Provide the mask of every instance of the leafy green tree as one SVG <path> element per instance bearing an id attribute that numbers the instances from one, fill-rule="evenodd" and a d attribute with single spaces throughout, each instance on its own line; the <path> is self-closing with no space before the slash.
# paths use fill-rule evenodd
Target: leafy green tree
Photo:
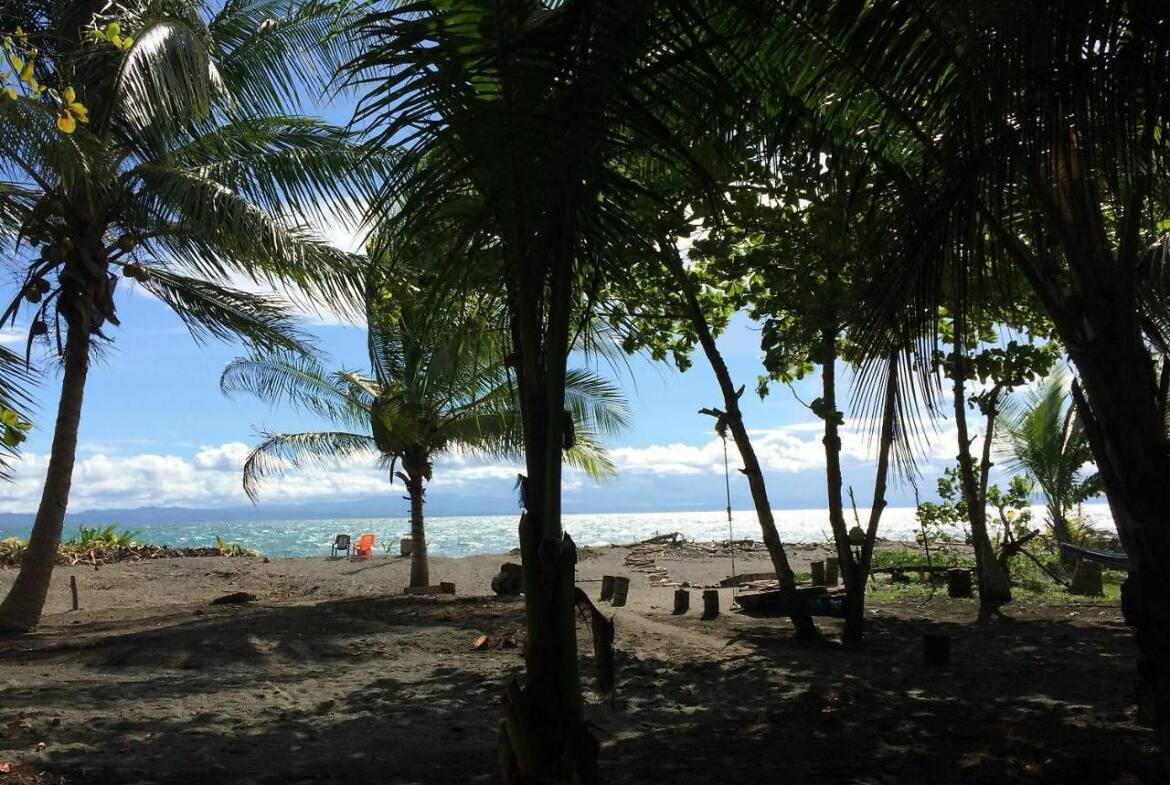
<path id="1" fill-rule="evenodd" d="M 1048 514 L 1048 522 L 1054 537 L 1060 542 L 1077 542 L 1079 529 L 1070 523 L 1070 512 L 1085 500 L 1100 493 L 1100 480 L 1095 472 L 1086 474 L 1084 470 L 1093 460 L 1092 450 L 1068 391 L 1068 378 L 1062 371 L 1051 374 L 1034 389 L 1008 406 L 1002 445 L 1006 449 L 1010 467 L 1031 479 L 1044 493 Z"/>
<path id="2" fill-rule="evenodd" d="M 865 590 L 892 460 L 905 460 L 907 403 L 902 392 L 906 352 L 897 337 L 884 336 L 863 347 L 851 339 L 849 317 L 867 285 L 871 266 L 879 266 L 893 230 L 885 203 L 887 187 L 863 153 L 826 142 L 822 148 L 808 134 L 789 132 L 765 163 L 754 164 L 732 189 L 735 221 L 724 221 L 695 243 L 695 250 L 710 278 L 734 282 L 739 301 L 763 326 L 761 339 L 766 373 L 759 382 L 758 393 L 766 395 L 772 382 L 792 383 L 820 369 L 821 394 L 807 406 L 823 423 L 829 517 L 846 591 L 845 642 L 858 644 L 863 636 Z M 840 431 L 846 418 L 838 401 L 838 370 L 843 360 L 859 363 L 868 351 L 878 357 L 872 373 L 883 381 L 877 400 L 862 401 L 862 412 L 874 425 L 878 444 L 873 501 L 865 530 L 849 531 L 844 510 Z"/>
<path id="3" fill-rule="evenodd" d="M 987 522 L 989 478 L 993 464 L 991 459 L 996 430 L 1006 395 L 1014 388 L 1030 382 L 1047 373 L 1057 358 L 1055 345 L 1010 340 L 1002 344 L 993 321 L 996 311 L 992 306 L 984 312 L 984 321 L 981 326 L 973 319 L 943 319 L 943 336 L 951 343 L 952 351 L 936 353 L 935 363 L 951 382 L 953 411 L 958 443 L 957 475 L 971 529 L 971 540 L 975 552 L 981 618 L 987 619 L 1012 599 L 1010 577 L 1005 560 L 997 558 Z M 972 450 L 977 438 L 970 433 L 968 410 L 972 404 L 979 410 L 985 425 L 979 457 Z M 968 398 L 968 385 L 976 381 L 984 386 L 982 391 Z M 978 325 L 982 328 L 976 336 L 968 333 Z M 1000 310 L 1003 320 L 1013 315 Z"/>
<path id="4" fill-rule="evenodd" d="M 522 431 L 514 387 L 503 364 L 504 354 L 500 332 L 466 305 L 450 301 L 436 310 L 433 299 L 410 295 L 403 287 L 373 302 L 369 311 L 369 345 L 372 375 L 347 371 L 329 372 L 316 360 L 301 354 L 279 353 L 236 359 L 225 369 L 220 383 L 225 393 L 248 392 L 272 404 L 286 403 L 336 423 L 343 431 L 265 434 L 263 442 L 251 451 L 243 467 L 244 491 L 255 502 L 261 478 L 315 463 L 329 463 L 353 455 L 377 455 L 391 476 L 403 480 L 409 498 L 412 541 L 410 587 L 430 584 L 423 512 L 427 482 L 432 478 L 434 457 L 451 452 L 501 458 L 518 456 L 522 448 Z M 583 370 L 570 370 L 566 379 L 566 404 L 573 420 L 573 443 L 565 458 L 598 481 L 614 475 L 614 466 L 600 443 L 601 436 L 614 434 L 627 426 L 627 406 L 612 384 Z"/>
<path id="5" fill-rule="evenodd" d="M 0 606 L 0 631 L 26 631 L 39 622 L 68 500 L 90 355 L 119 323 L 115 297 L 118 285 L 129 279 L 170 307 L 197 338 L 239 338 L 257 347 L 293 349 L 298 341 L 290 311 L 273 298 L 235 289 L 235 281 L 296 289 L 322 303 L 340 306 L 362 291 L 355 259 L 317 239 L 303 222 L 338 214 L 373 187 L 378 158 L 360 155 L 342 131 L 290 111 L 298 91 L 310 86 L 344 53 L 344 41 L 328 37 L 342 6 L 278 0 L 230 2 L 213 9 L 197 1 L 133 0 L 97 11 L 88 3 L 27 1 L 6 5 L 5 24 L 17 24 L 3 41 L 21 81 L 0 97 L 0 125 L 7 141 L 0 158 L 11 179 L 0 192 L 0 233 L 19 240 L 18 258 L 23 284 L 0 321 L 30 313 L 29 348 L 38 341 L 62 358 L 61 394 L 45 485 L 27 550 L 13 588 Z"/>
<path id="6" fill-rule="evenodd" d="M 905 315 L 901 302 L 919 300 L 913 332 L 930 337 L 942 265 L 953 264 L 957 281 L 994 280 L 997 272 L 1015 269 L 1052 323 L 1079 377 L 1071 389 L 1122 541 L 1136 565 L 1131 584 L 1139 659 L 1141 705 L 1157 719 L 1160 746 L 1170 755 L 1170 572 L 1164 566 L 1170 562 L 1170 446 L 1164 426 L 1165 407 L 1148 345 L 1166 346 L 1170 327 L 1164 219 L 1170 214 L 1170 8 L 1156 2 L 1017 3 L 1010 0 L 965 0 L 925 3 L 786 0 L 779 4 L 769 58 L 787 72 L 803 66 L 799 105 L 828 112 L 843 134 L 860 133 L 876 151 L 912 149 L 915 166 L 900 169 L 923 189 L 904 203 L 918 225 L 865 318 L 876 325 Z"/>

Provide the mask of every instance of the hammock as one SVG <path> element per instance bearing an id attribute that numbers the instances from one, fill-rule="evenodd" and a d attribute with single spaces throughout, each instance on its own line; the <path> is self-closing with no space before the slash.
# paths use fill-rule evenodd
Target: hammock
<path id="1" fill-rule="evenodd" d="M 1132 570 L 1133 566 L 1129 556 L 1123 551 L 1107 551 L 1090 549 L 1062 542 L 1058 544 L 1063 553 L 1096 562 L 1119 569 Z"/>

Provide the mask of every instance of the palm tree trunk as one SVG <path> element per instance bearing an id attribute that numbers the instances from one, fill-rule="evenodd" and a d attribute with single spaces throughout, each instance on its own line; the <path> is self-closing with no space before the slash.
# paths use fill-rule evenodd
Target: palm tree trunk
<path id="1" fill-rule="evenodd" d="M 795 577 L 776 527 L 763 475 L 738 405 L 739 395 L 735 388 L 728 369 L 720 353 L 694 288 L 694 284 L 683 267 L 681 257 L 675 247 L 664 241 L 663 254 L 672 273 L 682 290 L 690 319 L 721 390 L 727 422 L 744 465 L 743 471 L 747 479 L 765 545 L 768 551 L 781 589 L 795 589 Z M 790 618 L 799 638 L 815 637 L 819 634 L 811 617 L 801 614 Z"/>
<path id="2" fill-rule="evenodd" d="M 500 751 L 507 781 L 573 782 L 588 785 L 598 781 L 597 760 L 600 748 L 584 720 L 584 704 L 579 675 L 574 604 L 576 547 L 561 524 L 561 475 L 564 441 L 564 392 L 569 343 L 572 287 L 568 265 L 552 268 L 547 297 L 542 294 L 542 280 L 534 275 L 519 275 L 509 281 L 513 342 L 519 361 L 517 370 L 527 475 L 522 484 L 524 513 L 519 526 L 527 629 L 525 652 L 527 684 L 523 687 L 513 680 L 505 697 Z M 548 318 L 544 325 L 542 302 L 546 298 Z"/>
<path id="3" fill-rule="evenodd" d="M 30 631 L 39 623 L 48 591 L 60 541 L 69 497 L 88 368 L 89 334 L 87 330 L 70 324 L 67 331 L 61 394 L 44 489 L 28 545 L 23 555 L 19 571 L 12 588 L 0 606 L 0 633 L 21 633 Z"/>
<path id="4" fill-rule="evenodd" d="M 410 505 L 411 537 L 412 543 L 409 587 L 415 587 L 430 585 L 428 556 L 423 515 L 425 491 L 423 475 L 409 468 L 407 472 L 408 479 L 407 486 Z"/>
<path id="5" fill-rule="evenodd" d="M 991 543 L 986 522 L 986 496 L 983 482 L 977 476 L 975 462 L 971 452 L 972 439 L 969 435 L 966 413 L 967 405 L 962 364 L 962 344 L 960 331 L 956 326 L 956 361 L 952 376 L 954 410 L 958 435 L 959 452 L 958 456 L 960 483 L 968 512 L 975 555 L 981 619 L 986 619 L 1012 600 L 1008 575 L 1000 566 Z M 990 440 L 992 434 L 986 434 L 984 438 Z"/>
<path id="6" fill-rule="evenodd" d="M 1091 337 L 1067 344 L 1081 380 L 1073 386 L 1074 399 L 1091 444 L 1118 534 L 1135 567 L 1130 580 L 1134 590 L 1127 607 L 1127 619 L 1135 628 L 1138 657 L 1137 701 L 1141 715 L 1154 721 L 1163 755 L 1170 757 L 1170 569 L 1170 523 L 1166 518 L 1170 505 L 1170 461 L 1161 414 L 1151 393 L 1155 390 L 1153 368 L 1135 324 L 1119 325 L 1121 314 L 1133 313 L 1116 304 L 1104 309 L 1107 315 L 1091 314 L 1085 329 Z"/>

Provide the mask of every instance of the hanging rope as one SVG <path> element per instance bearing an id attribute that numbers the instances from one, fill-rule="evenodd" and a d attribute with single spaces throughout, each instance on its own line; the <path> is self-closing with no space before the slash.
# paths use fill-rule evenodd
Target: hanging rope
<path id="1" fill-rule="evenodd" d="M 725 469 L 726 509 L 728 522 L 733 598 L 738 592 L 738 582 L 736 578 L 735 560 L 734 556 L 735 542 L 733 529 L 730 484 L 729 464 L 726 431 L 721 434 L 723 446 Z"/>
<path id="2" fill-rule="evenodd" d="M 727 442 L 728 430 L 728 417 L 727 413 L 717 408 L 703 408 L 698 412 L 716 418 L 715 431 L 722 441 L 723 447 L 725 471 L 726 510 L 728 523 L 733 604 L 738 593 L 738 584 L 734 556 L 735 542 L 733 526 L 730 487 L 730 473 Z"/>

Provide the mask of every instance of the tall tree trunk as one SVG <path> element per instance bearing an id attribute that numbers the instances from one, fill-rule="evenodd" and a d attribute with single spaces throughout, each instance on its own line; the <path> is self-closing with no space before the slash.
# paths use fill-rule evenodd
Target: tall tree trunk
<path id="1" fill-rule="evenodd" d="M 513 342 L 519 359 L 517 372 L 524 435 L 527 476 L 523 483 L 523 515 L 519 526 L 527 624 L 526 659 L 527 683 L 523 688 L 514 681 L 506 694 L 501 755 L 508 781 L 572 782 L 588 785 L 597 781 L 598 744 L 585 723 L 579 674 L 574 606 L 576 546 L 561 526 L 561 479 L 565 426 L 564 398 L 572 292 L 569 265 L 552 269 L 547 294 L 547 326 L 542 325 L 542 300 L 546 300 L 541 282 L 522 278 L 510 282 Z"/>
<path id="2" fill-rule="evenodd" d="M 424 521 L 425 481 L 422 472 L 416 467 L 405 467 L 407 471 L 407 487 L 410 504 L 410 515 L 412 547 L 409 586 L 414 587 L 426 586 L 430 584 L 429 567 Z"/>
<path id="3" fill-rule="evenodd" d="M 965 371 L 961 328 L 955 327 L 955 345 L 956 355 L 952 373 L 954 410 L 958 435 L 958 458 L 960 483 L 971 526 L 972 542 L 975 553 L 981 619 L 986 619 L 1012 600 L 1009 578 L 998 561 L 990 540 L 986 519 L 986 502 L 985 481 L 977 473 L 975 462 L 971 452 L 972 439 L 969 435 L 964 377 Z M 985 439 L 991 440 L 991 433 L 985 435 Z"/>
<path id="4" fill-rule="evenodd" d="M 0 633 L 21 633 L 29 631 L 38 624 L 42 614 L 61 538 L 69 497 L 87 374 L 90 339 L 88 329 L 70 324 L 67 331 L 61 394 L 44 489 L 27 549 L 23 553 L 20 569 L 12 588 L 0 606 Z"/>
<path id="5" fill-rule="evenodd" d="M 1074 387 L 1074 398 L 1091 444 L 1119 537 L 1134 563 L 1131 623 L 1135 625 L 1135 639 L 1138 649 L 1137 699 L 1143 715 L 1154 719 L 1163 756 L 1170 754 L 1170 543 L 1170 482 L 1170 461 L 1161 414 L 1156 403 L 1156 384 L 1152 365 L 1133 317 L 1134 309 L 1125 310 L 1123 303 L 1114 303 L 1086 315 L 1084 334 L 1063 336 L 1081 380 Z"/>
<path id="6" fill-rule="evenodd" d="M 795 577 L 776 527 L 763 475 L 738 405 L 739 393 L 735 388 L 728 369 L 719 351 L 695 291 L 695 284 L 684 268 L 681 257 L 675 247 L 664 240 L 662 251 L 667 264 L 683 293 L 690 319 L 721 390 L 727 423 L 741 457 L 765 545 L 768 551 L 781 589 L 795 589 Z M 799 637 L 806 638 L 820 635 L 811 617 L 801 614 L 790 618 Z"/>
<path id="7" fill-rule="evenodd" d="M 824 433 L 822 441 L 826 460 L 826 476 L 829 519 L 848 604 L 853 608 L 855 618 L 851 626 L 849 613 L 846 619 L 845 639 L 850 643 L 860 642 L 861 632 L 857 627 L 858 617 L 863 613 L 864 585 L 858 586 L 858 566 L 852 550 L 844 514 L 842 492 L 843 480 L 840 460 L 841 442 L 837 417 L 836 390 L 837 328 L 823 330 L 820 357 L 822 365 L 822 411 L 816 412 L 824 421 Z"/>
<path id="8" fill-rule="evenodd" d="M 871 569 L 873 552 L 881 517 L 887 503 L 886 498 L 890 455 L 894 440 L 897 409 L 898 373 L 898 355 L 895 351 L 888 360 L 886 385 L 883 399 L 882 416 L 878 442 L 879 448 L 872 502 L 864 540 L 856 561 L 851 552 L 849 562 L 840 562 L 843 570 L 847 569 L 850 575 L 846 580 L 845 614 L 843 640 L 846 645 L 857 645 L 861 643 L 864 633 L 865 594 Z"/>

